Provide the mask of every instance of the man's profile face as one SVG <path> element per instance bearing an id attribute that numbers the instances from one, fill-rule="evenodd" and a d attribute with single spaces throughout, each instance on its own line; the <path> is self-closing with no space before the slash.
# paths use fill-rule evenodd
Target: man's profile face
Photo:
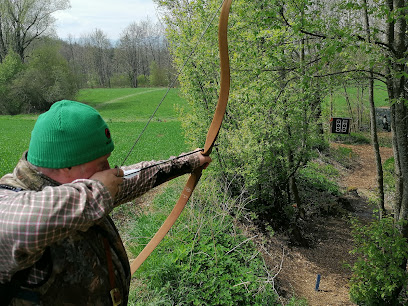
<path id="1" fill-rule="evenodd" d="M 111 153 L 108 154 L 94 160 L 81 165 L 73 166 L 69 171 L 69 178 L 66 178 L 71 182 L 77 179 L 88 179 L 94 174 L 101 171 L 110 169 L 110 167 L 108 159 L 111 154 Z"/>

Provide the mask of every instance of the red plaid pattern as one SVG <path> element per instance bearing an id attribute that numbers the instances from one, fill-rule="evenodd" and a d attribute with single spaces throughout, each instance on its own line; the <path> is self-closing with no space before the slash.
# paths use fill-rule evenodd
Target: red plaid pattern
<path id="1" fill-rule="evenodd" d="M 18 192 L 0 188 L 0 284 L 9 281 L 15 272 L 31 266 L 41 258 L 46 247 L 64 239 L 78 231 L 85 231 L 99 220 L 111 212 L 113 208 L 143 194 L 158 184 L 163 182 L 172 177 L 183 174 L 199 166 L 199 152 L 191 155 L 171 159 L 163 163 L 154 161 L 141 163 L 123 168 L 124 170 L 135 169 L 143 169 L 134 177 L 124 181 L 115 199 L 112 198 L 108 190 L 98 181 L 82 179 L 68 184 L 59 185 L 40 173 L 23 157 L 12 174 L 8 174 L 0 180 L 0 184 L 8 184 L 26 189 Z M 46 272 L 34 267 L 30 273 L 28 283 L 35 284 L 44 279 Z M 152 166 L 144 170 L 148 166 Z"/>

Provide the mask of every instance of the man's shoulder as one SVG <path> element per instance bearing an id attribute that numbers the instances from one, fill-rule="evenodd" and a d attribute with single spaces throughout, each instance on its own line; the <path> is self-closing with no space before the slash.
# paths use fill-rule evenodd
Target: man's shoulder
<path id="1" fill-rule="evenodd" d="M 0 180 L 0 191 L 3 190 L 19 191 L 27 189 L 23 184 L 14 178 L 13 174 L 10 173 L 3 176 Z"/>
<path id="2" fill-rule="evenodd" d="M 0 184 L 0 190 L 3 189 L 12 191 L 17 192 L 24 190 L 22 189 L 24 188 L 18 187 L 17 187 L 10 185 L 4 184 Z"/>

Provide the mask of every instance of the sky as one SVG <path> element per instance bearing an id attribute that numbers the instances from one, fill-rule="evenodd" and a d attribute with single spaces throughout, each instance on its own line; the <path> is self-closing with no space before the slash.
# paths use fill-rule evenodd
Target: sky
<path id="1" fill-rule="evenodd" d="M 79 38 L 84 34 L 88 34 L 96 29 L 100 29 L 107 35 L 109 39 L 117 40 L 124 29 L 133 22 L 149 19 L 155 22 L 158 20 L 155 7 L 153 0 L 70 0 L 71 8 L 66 10 L 56 12 L 52 15 L 57 19 L 55 24 L 58 37 L 65 39 L 71 34 L 75 38 Z"/>

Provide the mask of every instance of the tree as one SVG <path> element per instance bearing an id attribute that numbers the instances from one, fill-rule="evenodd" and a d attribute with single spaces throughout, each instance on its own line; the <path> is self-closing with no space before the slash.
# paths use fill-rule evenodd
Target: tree
<path id="1" fill-rule="evenodd" d="M 12 103 L 7 99 L 10 92 L 11 88 L 10 84 L 16 79 L 23 70 L 25 68 L 18 55 L 11 50 L 6 56 L 0 64 L 0 114 L 14 113 L 21 108 L 21 101 L 17 101 L 17 105 Z"/>
<path id="2" fill-rule="evenodd" d="M 66 60 L 59 53 L 59 45 L 48 42 L 34 51 L 31 55 L 29 60 L 24 65 L 24 69 L 9 82 L 7 86 L 7 94 L 4 100 L 7 106 L 7 113 L 12 114 L 40 112 L 47 110 L 56 101 L 63 99 L 69 99 L 74 97 L 77 91 L 75 79 L 69 68 Z"/>
<path id="3" fill-rule="evenodd" d="M 117 50 L 118 59 L 122 64 L 130 80 L 132 87 L 137 88 L 138 86 L 137 79 L 142 70 L 141 68 L 142 54 L 141 41 L 142 43 L 143 35 L 141 29 L 137 23 L 131 23 L 123 32 L 120 39 Z"/>
<path id="4" fill-rule="evenodd" d="M 318 121 L 320 104 L 326 94 L 339 85 L 358 84 L 362 88 L 368 85 L 371 108 L 371 131 L 377 166 L 379 194 L 379 209 L 384 212 L 384 200 L 381 163 L 375 126 L 373 83 L 376 79 L 386 84 L 392 113 L 391 123 L 395 165 L 396 181 L 395 201 L 392 213 L 395 223 L 391 223 L 391 230 L 398 229 L 402 241 L 408 239 L 408 120 L 407 63 L 408 43 L 407 26 L 408 2 L 403 0 L 344 0 L 238 1 L 233 4 L 229 32 L 232 75 L 232 93 L 224 123 L 218 139 L 227 154 L 219 154 L 218 175 L 245 186 L 245 190 L 255 198 L 254 212 L 261 214 L 275 226 L 278 219 L 298 223 L 297 214 L 291 214 L 291 203 L 302 204 L 302 195 L 296 184 L 300 175 L 298 169 L 305 165 L 312 156 L 313 149 L 319 144 Z M 189 113 L 182 114 L 188 137 L 196 145 L 201 145 L 216 102 L 219 79 L 216 55 L 215 26 L 211 23 L 206 34 L 202 40 L 201 35 L 220 1 L 210 0 L 186 1 L 178 0 L 156 1 L 163 11 L 168 29 L 168 37 L 176 66 L 183 69 L 180 75 L 181 90 L 191 106 Z M 392 278 L 385 297 L 374 285 L 375 299 L 380 304 L 389 301 L 396 303 L 404 282 L 393 282 Z M 373 243 L 364 250 L 373 248 L 386 257 L 392 258 L 391 253 L 378 244 Z M 402 254 L 404 258 L 399 262 L 402 279 L 406 279 L 407 254 Z M 184 65 L 185 60 L 196 45 L 199 45 L 188 63 Z M 362 276 L 361 280 L 367 284 L 369 277 Z M 239 188 L 231 183 L 233 192 Z M 355 106 L 350 102 L 350 111 Z"/>
<path id="5" fill-rule="evenodd" d="M 164 69 L 160 68 L 156 62 L 154 61 L 152 61 L 150 67 L 150 78 L 149 80 L 150 86 L 156 87 L 161 86 L 165 86 L 167 85 L 167 81 L 166 76 Z"/>
<path id="6" fill-rule="evenodd" d="M 313 64 L 317 62 L 313 41 L 302 41 L 300 33 L 293 30 L 281 16 L 280 12 L 296 20 L 298 15 L 293 6 L 267 1 L 234 1 L 230 21 L 229 33 L 232 74 L 232 94 L 229 101 L 228 110 L 218 140 L 224 151 L 218 154 L 219 163 L 218 176 L 229 180 L 233 190 L 239 195 L 242 191 L 240 184 L 255 200 L 249 207 L 266 224 L 270 224 L 276 229 L 286 229 L 293 243 L 305 245 L 300 229 L 299 217 L 302 213 L 301 205 L 304 200 L 298 187 L 299 171 L 313 156 L 314 149 L 322 144 L 320 129 L 320 102 L 326 86 L 321 80 L 314 80 L 312 75 L 324 66 Z M 196 146 L 202 143 L 211 120 L 217 98 L 219 75 L 217 52 L 216 24 L 208 24 L 219 5 L 219 1 L 197 1 L 192 2 L 178 1 L 159 2 L 164 11 L 171 51 L 178 69 L 183 68 L 179 80 L 183 94 L 191 106 L 188 113 L 182 113 L 187 138 Z M 194 48 L 194 53 L 188 62 L 183 64 Z M 202 33 L 208 26 L 208 30 L 202 38 Z"/>
<path id="7" fill-rule="evenodd" d="M 370 111 L 371 133 L 371 138 L 375 156 L 377 172 L 377 178 L 379 201 L 378 208 L 379 206 L 380 219 L 386 214 L 385 204 L 384 185 L 383 171 L 378 139 L 377 132 L 377 128 L 375 108 L 374 97 L 374 71 L 373 67 L 369 67 L 369 93 Z M 369 17 L 368 9 L 369 9 L 367 0 L 363 0 L 362 5 L 364 23 L 366 34 L 366 42 L 369 46 L 371 43 L 371 33 Z"/>
<path id="8" fill-rule="evenodd" d="M 92 71 L 95 75 L 97 79 L 97 82 L 100 87 L 110 87 L 110 79 L 112 75 L 112 68 L 113 50 L 112 45 L 106 34 L 100 29 L 95 29 L 92 33 L 83 38 L 85 48 L 87 53 L 88 63 L 91 67 Z"/>
<path id="9" fill-rule="evenodd" d="M 122 32 L 119 43 L 116 49 L 116 59 L 121 71 L 125 71 L 128 76 L 132 87 L 138 87 L 138 78 L 142 75 L 147 78 L 152 73 L 151 68 L 154 67 L 162 71 L 162 77 L 166 78 L 166 72 L 169 71 L 170 64 L 167 46 L 161 28 L 158 24 L 154 24 L 148 19 L 146 20 L 132 23 Z M 151 66 L 154 61 L 157 66 Z"/>
<path id="10" fill-rule="evenodd" d="M 7 53 L 11 50 L 18 54 L 23 62 L 26 60 L 26 51 L 33 42 L 45 34 L 50 34 L 55 20 L 51 13 L 69 8 L 69 0 L 23 0 L 19 1 L 7 0 L 0 1 L 0 63 L 4 59 Z"/>
<path id="11" fill-rule="evenodd" d="M 333 1 L 332 12 L 338 13 L 336 21 L 331 24 L 340 25 L 335 30 L 324 34 L 314 32 L 304 27 L 301 32 L 329 39 L 336 38 L 337 41 L 343 41 L 342 51 L 339 56 L 349 53 L 346 69 L 339 70 L 339 73 L 362 72 L 366 75 L 370 85 L 370 101 L 373 107 L 372 83 L 375 78 L 387 84 L 388 93 L 392 114 L 391 122 L 395 165 L 396 183 L 395 201 L 393 206 L 394 226 L 398 228 L 403 239 L 408 239 L 408 186 L 406 178 L 408 177 L 408 143 L 407 134 L 408 130 L 407 109 L 407 72 L 406 68 L 407 38 L 407 13 L 408 7 L 406 1 L 400 0 L 395 1 L 391 0 L 377 1 Z M 380 188 L 380 210 L 384 211 L 382 184 L 382 174 L 381 161 L 378 150 L 378 142 L 376 138 L 374 111 L 372 110 L 371 118 L 373 146 L 375 150 L 378 176 L 378 184 Z M 378 303 L 393 304 L 397 303 L 399 295 L 403 288 L 402 282 L 395 282 L 388 290 L 387 296 L 381 295 L 379 290 L 375 290 L 378 294 L 376 298 Z M 377 256 L 380 265 L 389 254 L 377 244 L 373 244 L 367 249 L 370 253 L 375 249 L 380 248 L 380 252 L 384 257 Z M 406 255 L 400 263 L 400 269 L 406 274 L 407 259 Z M 353 60 L 356 51 L 365 55 L 362 61 Z M 341 22 L 345 15 L 350 17 L 346 25 Z M 368 277 L 362 281 L 368 283 Z"/>

